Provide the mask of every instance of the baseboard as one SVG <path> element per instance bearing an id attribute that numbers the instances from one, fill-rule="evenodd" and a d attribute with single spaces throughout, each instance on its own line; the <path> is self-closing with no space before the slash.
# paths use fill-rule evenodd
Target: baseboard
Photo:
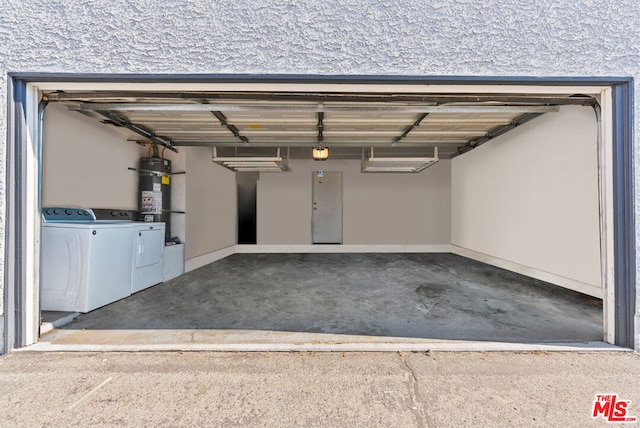
<path id="1" fill-rule="evenodd" d="M 227 257 L 236 253 L 236 245 L 233 245 L 204 255 L 203 255 L 192 258 L 185 261 L 185 272 L 189 272 L 196 269 Z"/>
<path id="2" fill-rule="evenodd" d="M 434 245 L 303 245 L 290 245 L 286 244 L 270 245 L 249 245 L 244 244 L 230 246 L 210 253 L 192 258 L 185 261 L 185 272 L 189 272 L 206 265 L 237 253 L 447 253 L 451 252 L 451 246 L 448 244 Z"/>
<path id="3" fill-rule="evenodd" d="M 303 244 L 279 245 L 257 245 L 236 245 L 236 253 L 447 253 L 451 252 L 451 247 L 449 244 L 423 245 L 324 245 L 307 245 Z"/>
<path id="4" fill-rule="evenodd" d="M 589 284 L 537 269 L 499 258 L 464 248 L 455 245 L 451 245 L 451 253 L 507 270 L 550 283 L 565 288 L 595 297 L 603 299 L 603 292 L 602 288 Z"/>

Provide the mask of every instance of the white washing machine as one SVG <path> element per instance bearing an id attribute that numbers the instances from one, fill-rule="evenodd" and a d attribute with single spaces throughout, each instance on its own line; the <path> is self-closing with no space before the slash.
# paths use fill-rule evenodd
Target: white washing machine
<path id="1" fill-rule="evenodd" d="M 131 295 L 133 248 L 133 223 L 129 221 L 98 221 L 90 210 L 65 207 L 43 209 L 42 215 L 43 219 L 41 243 L 41 310 L 87 312 Z"/>

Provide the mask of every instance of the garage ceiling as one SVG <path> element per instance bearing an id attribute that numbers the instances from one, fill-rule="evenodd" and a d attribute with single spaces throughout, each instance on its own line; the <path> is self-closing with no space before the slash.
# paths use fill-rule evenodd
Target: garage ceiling
<path id="1" fill-rule="evenodd" d="M 291 158 L 311 158 L 311 148 L 321 145 L 331 148 L 331 158 L 360 158 L 364 150 L 374 148 L 378 156 L 433 156 L 434 147 L 438 147 L 440 158 L 449 158 L 479 145 L 541 115 L 558 111 L 560 105 L 594 105 L 594 98 L 585 95 L 471 94 L 409 94 L 238 92 L 156 93 L 123 91 L 119 92 L 54 92 L 43 94 L 46 101 L 63 103 L 71 110 L 75 110 L 124 130 L 127 138 L 154 142 L 173 150 L 183 146 L 216 146 L 220 156 L 262 156 L 274 154 L 278 148 L 286 148 Z"/>

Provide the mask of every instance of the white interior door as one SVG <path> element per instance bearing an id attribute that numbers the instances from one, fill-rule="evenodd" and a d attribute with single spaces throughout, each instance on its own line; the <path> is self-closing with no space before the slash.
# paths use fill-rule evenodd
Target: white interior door
<path id="1" fill-rule="evenodd" d="M 312 231 L 314 244 L 342 244 L 342 172 L 333 172 L 313 171 L 313 192 Z"/>

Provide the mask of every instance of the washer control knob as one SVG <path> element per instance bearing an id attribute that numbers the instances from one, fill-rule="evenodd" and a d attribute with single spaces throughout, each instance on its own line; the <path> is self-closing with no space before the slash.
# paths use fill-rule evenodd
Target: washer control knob
<path id="1" fill-rule="evenodd" d="M 60 214 L 60 210 L 55 209 L 54 208 L 53 213 L 56 215 Z"/>
<path id="2" fill-rule="evenodd" d="M 72 213 L 73 213 L 71 209 L 66 209 L 65 212 L 66 215 L 72 215 Z"/>

